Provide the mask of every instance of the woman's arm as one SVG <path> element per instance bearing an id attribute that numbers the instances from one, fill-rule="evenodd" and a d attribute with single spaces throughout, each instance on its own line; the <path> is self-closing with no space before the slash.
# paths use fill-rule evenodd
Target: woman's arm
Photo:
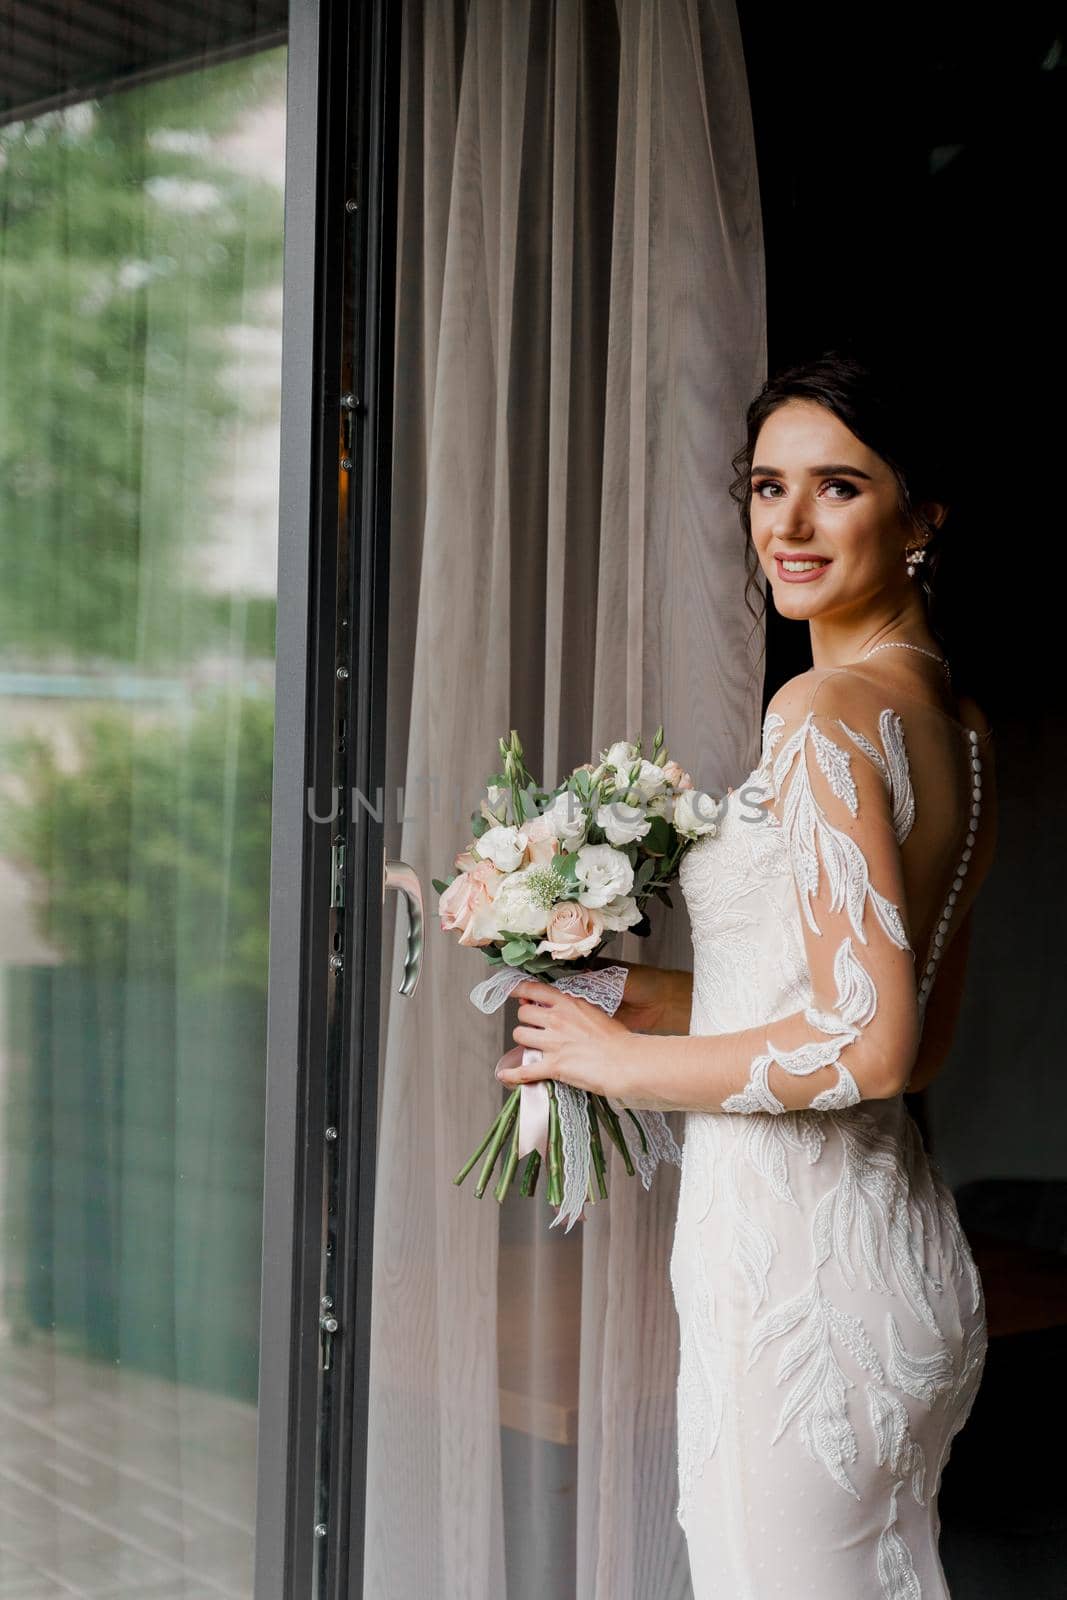
<path id="1" fill-rule="evenodd" d="M 618 1020 L 605 1018 L 584 1002 L 532 981 L 515 986 L 520 1007 L 514 1042 L 541 1051 L 537 1065 L 524 1065 L 505 1083 L 545 1076 L 615 1097 L 634 1108 L 739 1113 L 839 1110 L 865 1099 L 893 1098 L 903 1090 L 915 1067 L 919 1035 L 915 958 L 908 936 L 895 795 L 890 793 L 894 726 L 874 724 L 878 709 L 838 702 L 839 678 L 831 675 L 809 693 L 804 679 L 795 680 L 775 698 L 787 715 L 769 711 L 766 721 L 778 749 L 771 775 L 777 808 L 769 825 L 781 826 L 790 864 L 810 979 L 811 1003 L 803 1009 L 734 1032 L 658 1035 L 628 1032 Z M 891 742 L 887 755 L 876 748 L 880 736 Z"/>
<path id="2" fill-rule="evenodd" d="M 736 1031 L 624 1042 L 625 1083 L 616 1090 L 619 1099 L 635 1108 L 738 1112 L 841 1109 L 862 1099 L 889 1099 L 900 1093 L 914 1068 L 919 1039 L 914 953 L 907 937 L 903 877 L 893 798 L 885 780 L 894 751 L 879 753 L 878 741 L 893 737 L 893 728 L 874 724 L 876 711 L 850 701 L 851 686 L 836 675 L 817 683 L 812 693 L 802 677 L 775 696 L 767 726 L 780 731 L 772 775 L 777 821 L 788 849 L 812 987 L 812 1004 L 775 1020 Z"/>
<path id="3" fill-rule="evenodd" d="M 688 1109 L 714 1111 L 721 1109 L 721 1101 L 743 1081 L 750 1057 L 764 1047 L 771 1033 L 777 1046 L 788 1048 L 790 1039 L 802 1040 L 807 1034 L 802 1011 L 774 1023 L 734 1033 L 651 1040 L 638 1034 L 626 1045 L 626 1087 L 611 1092 L 633 1109 Z M 905 1088 L 909 1094 L 926 1088 L 940 1070 L 952 1044 L 963 999 L 973 920 L 973 904 L 958 926 L 939 963 L 936 981 L 931 989 L 915 1064 Z M 776 1092 L 788 1111 L 809 1107 L 812 1087 L 831 1087 L 834 1068 L 825 1068 L 808 1080 L 784 1079 Z M 893 1077 L 884 1085 L 886 1098 L 900 1092 L 900 1084 Z M 865 1098 L 876 1097 L 868 1087 Z"/>
<path id="4" fill-rule="evenodd" d="M 810 1110 L 819 1092 L 833 1093 L 839 1081 L 836 1059 L 813 1070 L 806 1060 L 801 1074 L 777 1067 L 777 1056 L 803 1060 L 813 1041 L 809 1013 L 801 1010 L 771 1023 L 728 1033 L 661 1037 L 637 1034 L 623 1040 L 613 1057 L 612 1082 L 607 1092 L 632 1109 L 704 1111 L 710 1113 L 732 1110 L 765 1109 L 743 1101 L 754 1061 L 769 1059 L 775 1063 L 774 1093 L 779 1111 Z M 902 1090 L 895 1073 L 879 1074 L 876 1061 L 861 1050 L 852 1067 L 860 1099 L 892 1098 Z"/>

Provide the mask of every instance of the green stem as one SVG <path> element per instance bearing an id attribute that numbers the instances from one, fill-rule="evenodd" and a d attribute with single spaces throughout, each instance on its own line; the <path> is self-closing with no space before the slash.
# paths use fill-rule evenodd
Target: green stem
<path id="1" fill-rule="evenodd" d="M 514 1119 L 514 1130 L 513 1135 L 499 1181 L 494 1191 L 496 1200 L 502 1204 L 513 1177 L 518 1160 L 518 1150 L 520 1127 L 520 1122 L 517 1115 Z"/>
<path id="2" fill-rule="evenodd" d="M 617 1115 L 604 1096 L 597 1096 L 597 1103 L 609 1134 L 623 1158 L 628 1175 L 633 1176 L 635 1171 L 630 1153 Z"/>
<path id="3" fill-rule="evenodd" d="M 549 1177 L 548 1194 L 549 1203 L 557 1206 L 562 1203 L 562 1192 L 561 1171 L 562 1159 L 558 1107 L 553 1080 L 547 1078 L 546 1082 L 550 1106 L 550 1114 L 548 1138 L 548 1173 Z"/>
<path id="4" fill-rule="evenodd" d="M 541 1162 L 541 1155 L 539 1150 L 535 1149 L 529 1153 L 526 1163 L 520 1188 L 520 1195 L 525 1196 L 531 1196 L 535 1193 Z"/>
<path id="5" fill-rule="evenodd" d="M 516 1118 L 518 1113 L 519 1085 L 512 1093 L 499 1120 L 475 1189 L 476 1197 L 481 1198 L 484 1193 L 503 1142 L 510 1130 L 512 1120 Z"/>
<path id="6" fill-rule="evenodd" d="M 596 1097 L 592 1094 L 588 1094 L 591 1154 L 601 1199 L 606 1198 L 608 1192 L 605 1180 L 606 1166 L 596 1107 Z"/>
<path id="7" fill-rule="evenodd" d="M 462 1169 L 453 1179 L 454 1184 L 461 1185 L 480 1157 L 487 1148 L 496 1133 L 512 1102 L 520 1092 L 521 1086 L 514 1090 L 495 1121 L 492 1123 L 479 1146 Z"/>

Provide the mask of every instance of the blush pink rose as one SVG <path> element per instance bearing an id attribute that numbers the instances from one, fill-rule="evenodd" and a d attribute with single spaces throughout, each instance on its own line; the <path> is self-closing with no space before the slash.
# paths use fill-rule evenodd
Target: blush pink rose
<path id="1" fill-rule="evenodd" d="M 537 953 L 547 952 L 557 959 L 574 959 L 592 952 L 604 937 L 603 921 L 596 909 L 584 906 L 577 902 L 564 900 L 556 903 L 550 911 L 545 936 L 537 946 Z"/>
<path id="2" fill-rule="evenodd" d="M 473 853 L 473 849 L 469 847 L 454 857 L 454 865 L 459 872 L 469 872 L 482 863 L 483 858 Z"/>
<path id="3" fill-rule="evenodd" d="M 482 861 L 471 869 L 460 873 L 439 897 L 438 912 L 442 931 L 458 931 L 460 945 L 481 947 L 492 943 L 497 936 L 490 909 L 497 892 L 506 875 L 502 873 L 490 861 Z"/>
<path id="4" fill-rule="evenodd" d="M 693 781 L 689 774 L 684 771 L 676 761 L 671 760 L 665 763 L 662 770 L 667 781 L 677 792 L 693 788 Z"/>
<path id="5" fill-rule="evenodd" d="M 527 841 L 527 846 L 523 865 L 545 865 L 560 851 L 560 841 L 550 821 L 542 815 L 525 824 L 522 829 Z"/>

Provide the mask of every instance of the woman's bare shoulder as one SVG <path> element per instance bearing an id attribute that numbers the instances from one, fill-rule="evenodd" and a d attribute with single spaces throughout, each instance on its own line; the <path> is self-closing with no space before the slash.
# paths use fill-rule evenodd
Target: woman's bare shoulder
<path id="1" fill-rule="evenodd" d="M 785 681 L 775 692 L 768 703 L 768 711 L 775 711 L 787 721 L 803 716 L 804 712 L 811 709 L 816 695 L 824 684 L 842 674 L 846 669 L 833 666 L 813 666 Z"/>
<path id="2" fill-rule="evenodd" d="M 830 719 L 844 715 L 860 715 L 873 710 L 876 718 L 878 708 L 885 701 L 881 689 L 846 665 L 812 666 L 788 680 L 776 691 L 767 708 L 778 712 L 788 722 L 801 720 L 808 712 Z"/>
<path id="3" fill-rule="evenodd" d="M 892 702 L 893 686 L 876 673 L 849 666 L 814 666 L 788 679 L 772 696 L 767 709 L 782 716 L 787 724 L 801 720 L 810 711 L 829 716 L 869 716 L 877 720 L 880 709 Z M 956 696 L 958 722 L 975 729 L 984 747 L 992 748 L 994 730 L 989 718 L 976 700 L 970 695 Z M 942 709 L 929 702 L 931 709 Z"/>

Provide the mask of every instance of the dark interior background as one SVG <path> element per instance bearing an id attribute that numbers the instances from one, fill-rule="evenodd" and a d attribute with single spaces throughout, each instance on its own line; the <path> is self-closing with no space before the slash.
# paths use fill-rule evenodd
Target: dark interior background
<path id="1" fill-rule="evenodd" d="M 919 400 L 932 400 L 965 471 L 939 579 L 955 687 L 976 697 L 994 723 L 1001 808 L 998 859 L 978 905 L 964 1010 L 951 1056 L 928 1092 L 908 1100 L 952 1189 L 984 1279 L 991 1336 L 985 1375 L 971 1418 L 954 1443 L 941 1488 L 942 1556 L 954 1600 L 1052 1600 L 1065 1592 L 1067 1525 L 1062 1473 L 1030 1446 L 1035 1427 L 1056 1437 L 1067 1409 L 1067 1087 L 1058 1002 L 1065 954 L 1061 909 L 1067 885 L 1061 836 L 1065 719 L 1057 663 L 1062 641 L 1054 601 L 1061 498 L 1061 278 L 1050 237 L 1062 178 L 1065 24 L 1060 6 L 1027 3 L 999 13 L 989 27 L 973 9 L 950 4 L 774 8 L 739 0 L 759 161 L 767 257 L 770 369 L 842 344 L 905 364 Z M 768 615 L 766 696 L 810 662 L 806 630 L 773 614 Z"/>

